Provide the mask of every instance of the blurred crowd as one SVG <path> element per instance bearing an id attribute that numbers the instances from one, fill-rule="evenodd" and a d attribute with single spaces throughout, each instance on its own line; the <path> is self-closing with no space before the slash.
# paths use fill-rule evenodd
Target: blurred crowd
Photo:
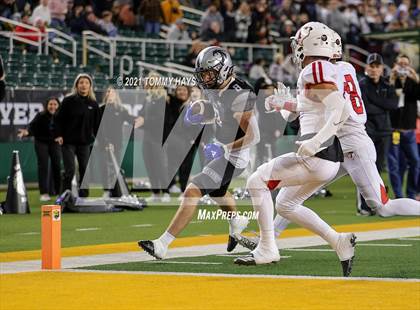
<path id="1" fill-rule="evenodd" d="M 366 49 L 371 45 L 378 44 L 374 41 L 366 41 L 362 35 L 367 33 L 392 31 L 420 27 L 420 1 L 411 0 L 349 0 L 345 1 L 329 0 L 296 1 L 288 0 L 258 0 L 254 1 L 220 0 L 103 0 L 0 0 L 0 16 L 15 19 L 38 27 L 49 26 L 67 30 L 78 35 L 84 30 L 91 30 L 110 36 L 117 36 L 119 29 L 131 29 L 149 34 L 159 34 L 162 24 L 172 27 L 184 16 L 181 4 L 204 11 L 199 29 L 188 29 L 188 35 L 193 39 L 199 38 L 205 41 L 218 41 L 269 44 L 279 37 L 290 37 L 300 26 L 309 21 L 321 21 L 339 32 L 345 42 L 358 45 Z M 26 21 L 23 16 L 29 17 Z"/>

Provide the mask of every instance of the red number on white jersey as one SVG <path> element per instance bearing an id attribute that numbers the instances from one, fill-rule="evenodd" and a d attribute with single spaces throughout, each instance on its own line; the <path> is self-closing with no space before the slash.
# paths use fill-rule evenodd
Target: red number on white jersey
<path id="1" fill-rule="evenodd" d="M 351 74 L 347 74 L 343 76 L 345 77 L 344 87 L 344 92 L 348 94 L 350 96 L 350 100 L 354 110 L 357 114 L 364 114 L 362 100 L 360 95 L 358 94 L 357 89 Z"/>

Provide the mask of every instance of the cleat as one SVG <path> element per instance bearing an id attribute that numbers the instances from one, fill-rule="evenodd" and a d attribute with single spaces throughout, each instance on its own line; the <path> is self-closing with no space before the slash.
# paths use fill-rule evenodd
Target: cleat
<path id="1" fill-rule="evenodd" d="M 160 241 L 156 240 L 142 240 L 138 241 L 139 248 L 140 246 L 145 252 L 159 260 L 164 258 L 166 254 L 167 249 L 163 247 L 163 246 Z"/>
<path id="2" fill-rule="evenodd" d="M 235 237 L 236 241 L 242 246 L 252 251 L 253 250 L 256 248 L 259 242 L 259 237 L 249 238 L 239 234 L 236 234 Z"/>
<path id="3" fill-rule="evenodd" d="M 345 261 L 341 261 L 342 268 L 343 272 L 343 276 L 345 277 L 349 277 L 351 275 L 352 269 L 353 264 L 354 256 L 350 259 Z"/>
<path id="4" fill-rule="evenodd" d="M 256 265 L 256 262 L 254 257 L 252 253 L 251 254 L 239 257 L 234 260 L 234 264 L 243 265 L 251 266 L 252 265 Z"/>
<path id="5" fill-rule="evenodd" d="M 336 251 L 341 263 L 343 271 L 343 277 L 347 277 L 351 275 L 353 262 L 355 255 L 356 236 L 352 233 L 341 233 L 337 242 Z"/>
<path id="6" fill-rule="evenodd" d="M 239 257 L 234 260 L 234 263 L 240 265 L 260 265 L 267 264 L 276 263 L 280 260 L 280 256 L 278 250 L 279 249 L 276 249 L 271 252 L 261 253 L 261 249 L 257 248 L 249 254 L 244 256 Z"/>
<path id="7" fill-rule="evenodd" d="M 230 252 L 234 250 L 238 243 L 238 242 L 234 236 L 229 235 L 227 247 L 227 252 Z"/>
<path id="8" fill-rule="evenodd" d="M 248 218 L 247 218 L 243 216 L 237 216 L 229 220 L 229 237 L 228 242 L 227 251 L 230 252 L 235 248 L 238 243 L 234 236 L 241 233 L 247 226 L 249 222 Z"/>

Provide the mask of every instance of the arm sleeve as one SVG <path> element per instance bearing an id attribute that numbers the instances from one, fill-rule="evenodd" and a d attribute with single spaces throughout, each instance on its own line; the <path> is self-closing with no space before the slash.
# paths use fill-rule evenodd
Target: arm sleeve
<path id="1" fill-rule="evenodd" d="M 39 126 L 40 117 L 40 113 L 38 113 L 34 118 L 28 125 L 27 131 L 28 129 L 29 136 L 37 136 L 37 134 Z"/>

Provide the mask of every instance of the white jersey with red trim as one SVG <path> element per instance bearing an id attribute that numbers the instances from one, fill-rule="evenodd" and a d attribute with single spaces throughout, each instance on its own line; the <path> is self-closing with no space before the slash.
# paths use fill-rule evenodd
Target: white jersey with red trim
<path id="1" fill-rule="evenodd" d="M 367 141 L 368 137 L 365 129 L 365 125 L 367 117 L 365 107 L 363 102 L 360 88 L 354 67 L 349 62 L 339 61 L 335 65 L 338 76 L 338 91 L 343 94 L 347 104 L 351 107 L 349 117 L 339 130 L 338 129 L 337 136 L 339 137 L 342 147 L 344 153 L 352 152 L 361 147 L 363 141 Z"/>
<path id="2" fill-rule="evenodd" d="M 308 98 L 308 90 L 315 85 L 325 83 L 331 83 L 336 85 L 336 82 L 338 78 L 336 70 L 337 67 L 328 61 L 321 60 L 315 61 L 307 65 L 300 73 L 297 83 L 297 96 L 299 116 L 301 135 L 316 133 L 323 127 L 326 121 L 325 105 L 318 101 Z"/>

